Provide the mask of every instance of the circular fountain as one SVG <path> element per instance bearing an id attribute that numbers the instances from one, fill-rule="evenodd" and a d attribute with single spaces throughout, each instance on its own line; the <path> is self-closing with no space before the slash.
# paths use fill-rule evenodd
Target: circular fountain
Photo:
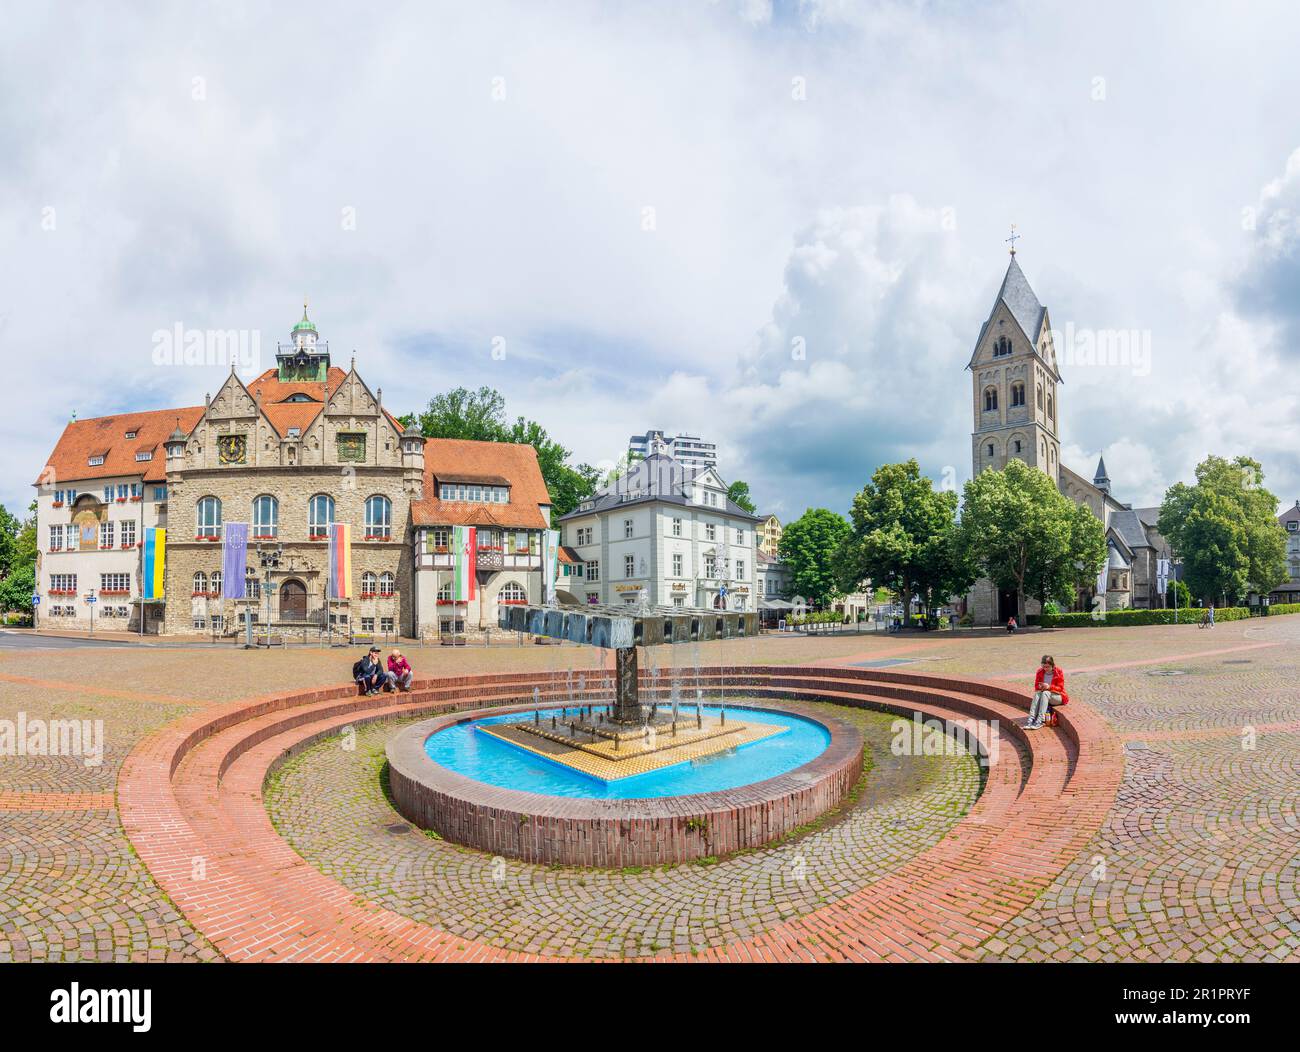
<path id="1" fill-rule="evenodd" d="M 501 628 L 614 650 L 614 670 L 590 675 L 576 693 L 558 676 L 514 703 L 422 721 L 395 734 L 387 746 L 392 797 L 399 811 L 411 821 L 448 839 L 489 852 L 543 863 L 600 866 L 654 865 L 715 856 L 776 841 L 837 805 L 861 775 L 863 748 L 857 729 L 801 704 L 717 697 L 721 679 L 702 668 L 666 684 L 639 674 L 637 648 L 753 635 L 757 630 L 757 614 L 671 607 L 561 609 L 514 606 L 501 609 Z"/>

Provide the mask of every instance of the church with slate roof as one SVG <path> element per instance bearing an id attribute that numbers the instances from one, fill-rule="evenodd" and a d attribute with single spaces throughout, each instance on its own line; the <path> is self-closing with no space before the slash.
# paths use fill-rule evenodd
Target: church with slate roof
<path id="1" fill-rule="evenodd" d="M 1076 503 L 1086 505 L 1106 526 L 1108 557 L 1106 568 L 1093 587 L 1076 596 L 1076 609 L 1094 610 L 1097 597 L 1104 592 L 1106 609 L 1157 608 L 1163 605 L 1157 581 L 1157 560 L 1167 553 L 1168 545 L 1156 529 L 1159 508 L 1137 508 L 1114 497 L 1102 457 L 1091 481 L 1062 464 L 1060 456 L 1061 432 L 1060 390 L 1063 385 L 1048 311 L 1035 294 L 1018 263 L 1013 248 L 1009 265 L 990 313 L 977 338 L 968 366 L 972 383 L 972 470 L 975 475 L 988 468 L 1000 469 L 1015 458 L 1046 472 L 1063 494 Z M 980 580 L 966 600 L 975 625 L 1003 624 L 1016 610 L 1016 593 L 997 590 L 990 581 Z M 1039 614 L 1037 601 L 1026 600 L 1026 614 Z"/>

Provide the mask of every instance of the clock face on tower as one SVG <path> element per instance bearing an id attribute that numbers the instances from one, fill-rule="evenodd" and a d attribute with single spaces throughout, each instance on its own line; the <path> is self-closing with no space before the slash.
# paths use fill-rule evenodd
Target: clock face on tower
<path id="1" fill-rule="evenodd" d="M 224 435 L 217 438 L 219 460 L 220 464 L 242 464 L 246 462 L 246 435 Z"/>

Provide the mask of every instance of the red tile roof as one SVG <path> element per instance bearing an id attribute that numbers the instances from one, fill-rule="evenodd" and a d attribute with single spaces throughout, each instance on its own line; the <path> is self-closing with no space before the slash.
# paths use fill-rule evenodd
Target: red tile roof
<path id="1" fill-rule="evenodd" d="M 262 410 L 279 435 L 283 438 L 293 426 L 304 432 L 320 413 L 328 397 L 336 391 L 346 377 L 348 372 L 336 367 L 329 367 L 325 382 L 280 382 L 276 368 L 270 369 L 245 385 L 256 400 L 260 400 Z M 295 395 L 306 395 L 311 401 L 288 401 Z"/>
<path id="2" fill-rule="evenodd" d="M 544 529 L 549 527 L 548 515 L 538 506 L 551 503 L 532 445 L 450 439 L 427 439 L 425 446 L 424 499 L 412 503 L 412 522 L 417 525 L 468 525 L 513 528 Z M 509 482 L 509 502 L 505 504 L 443 501 L 437 497 L 438 478 L 465 477 L 501 477 Z"/>
<path id="3" fill-rule="evenodd" d="M 68 424 L 56 445 L 38 482 L 50 485 L 100 478 L 141 475 L 145 482 L 162 482 L 165 477 L 165 453 L 162 444 L 178 425 L 187 435 L 202 417 L 205 409 L 201 406 L 120 414 L 74 421 Z M 154 456 L 147 462 L 136 461 L 136 453 L 150 451 Z M 90 466 L 89 459 L 104 456 L 103 465 Z M 135 439 L 126 439 L 126 432 L 136 432 Z"/>

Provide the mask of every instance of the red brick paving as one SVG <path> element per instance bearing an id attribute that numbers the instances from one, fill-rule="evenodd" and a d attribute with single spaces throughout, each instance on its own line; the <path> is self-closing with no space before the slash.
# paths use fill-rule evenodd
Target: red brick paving
<path id="1" fill-rule="evenodd" d="M 481 704 L 485 693 L 528 698 L 537 675 L 439 679 L 398 705 L 384 698 L 357 700 L 346 689 L 255 700 L 200 712 L 149 736 L 126 760 L 118 783 L 123 826 L 154 877 L 195 927 L 231 960 L 515 960 L 529 957 L 461 938 L 358 900 L 350 890 L 306 864 L 274 831 L 261 798 L 267 771 L 286 751 L 360 721 L 399 713 Z M 1004 687 L 969 685 L 944 678 L 859 670 L 754 667 L 727 670 L 727 682 L 762 694 L 766 682 L 776 694 L 883 706 L 953 720 L 972 717 L 994 720 L 1008 740 L 989 770 L 985 791 L 972 811 L 938 845 L 850 897 L 762 934 L 689 959 L 764 960 L 959 960 L 967 957 L 1055 876 L 1097 829 L 1112 803 L 1123 767 L 1118 743 L 1087 705 L 1072 705 L 1060 729 L 1026 736 L 1016 721 L 1023 718 L 1025 698 Z M 1027 770 L 1011 738 L 1027 748 Z"/>

